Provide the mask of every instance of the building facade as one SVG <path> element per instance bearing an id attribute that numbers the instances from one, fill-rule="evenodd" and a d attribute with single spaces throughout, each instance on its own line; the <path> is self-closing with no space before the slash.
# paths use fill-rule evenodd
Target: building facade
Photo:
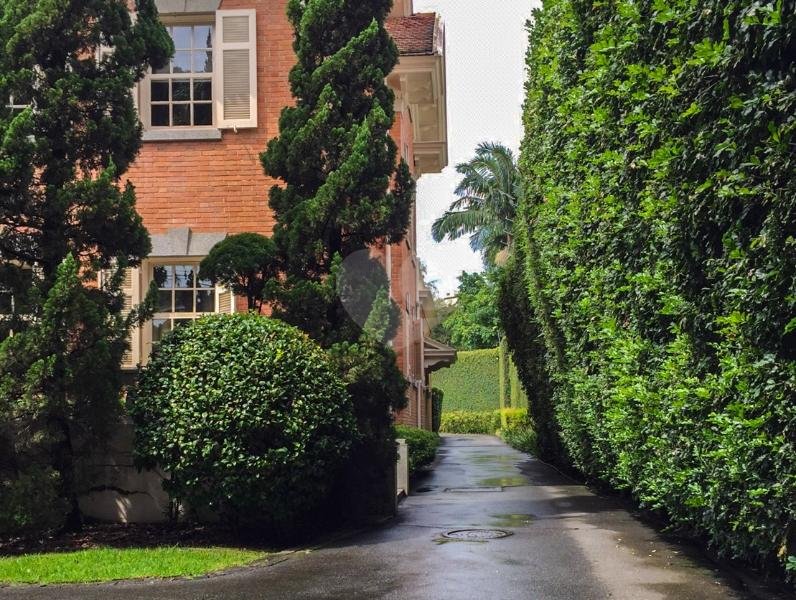
<path id="1" fill-rule="evenodd" d="M 268 203 L 268 191 L 278 182 L 265 176 L 259 158 L 268 141 L 279 134 L 278 123 L 282 109 L 293 102 L 287 77 L 295 61 L 292 29 L 286 15 L 287 0 L 157 0 L 156 4 L 175 44 L 175 54 L 167 67 L 148 74 L 134 90 L 144 132 L 141 154 L 126 176 L 136 187 L 139 211 L 153 239 L 153 252 L 140 268 L 130 272 L 125 285 L 131 304 L 137 303 L 154 280 L 159 288 L 158 310 L 153 320 L 134 332 L 124 367 L 132 371 L 146 362 L 154 344 L 171 329 L 206 314 L 246 310 L 245 301 L 203 279 L 197 267 L 215 243 L 234 233 L 255 232 L 270 236 L 274 222 Z M 391 134 L 415 178 L 441 171 L 447 164 L 447 133 L 444 26 L 436 13 L 414 14 L 411 0 L 397 0 L 386 25 L 400 49 L 400 62 L 387 80 L 396 95 L 395 120 Z M 425 428 L 432 426 L 426 360 L 429 308 L 423 297 L 425 288 L 417 254 L 416 220 L 413 216 L 407 239 L 399 244 L 371 249 L 383 262 L 391 283 L 391 295 L 401 310 L 401 327 L 392 343 L 400 366 L 409 384 L 407 409 L 395 417 L 399 422 Z"/>

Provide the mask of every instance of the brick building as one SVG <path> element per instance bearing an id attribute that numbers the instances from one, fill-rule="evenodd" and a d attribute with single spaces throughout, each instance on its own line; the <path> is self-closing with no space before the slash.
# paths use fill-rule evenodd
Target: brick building
<path id="1" fill-rule="evenodd" d="M 285 15 L 287 0 L 157 0 L 157 5 L 175 43 L 176 52 L 169 65 L 142 80 L 135 91 L 144 132 L 144 148 L 126 177 L 137 187 L 138 209 L 153 239 L 153 252 L 141 268 L 130 272 L 126 285 L 131 302 L 135 304 L 154 279 L 160 289 L 158 312 L 150 323 L 133 333 L 132 348 L 123 365 L 129 370 L 145 363 L 154 343 L 171 328 L 211 312 L 231 312 L 247 308 L 243 301 L 201 279 L 197 266 L 213 245 L 228 235 L 244 232 L 271 233 L 274 221 L 268 206 L 268 191 L 276 182 L 264 175 L 258 156 L 270 139 L 278 135 L 278 120 L 283 107 L 293 102 L 287 76 L 295 61 L 292 29 Z M 395 122 L 391 133 L 416 178 L 439 171 L 447 165 L 447 142 L 444 28 L 437 14 L 413 14 L 412 0 L 397 0 L 387 25 L 400 49 L 400 63 L 386 81 L 396 93 Z M 427 388 L 429 371 L 455 360 L 454 351 L 429 339 L 430 297 L 424 284 L 416 251 L 415 217 L 405 242 L 372 250 L 382 259 L 391 282 L 391 295 L 401 308 L 402 323 L 393 345 L 401 368 L 410 384 L 407 409 L 397 416 L 399 422 L 429 428 L 432 422 Z"/>

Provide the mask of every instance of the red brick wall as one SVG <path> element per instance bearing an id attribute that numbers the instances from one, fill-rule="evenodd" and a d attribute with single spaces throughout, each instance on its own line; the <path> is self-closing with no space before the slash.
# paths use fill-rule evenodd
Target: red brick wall
<path id="1" fill-rule="evenodd" d="M 231 233 L 254 231 L 268 235 L 272 231 L 273 220 L 268 207 L 268 190 L 277 182 L 265 176 L 258 158 L 270 139 L 278 135 L 278 121 L 281 110 L 292 102 L 287 76 L 295 61 L 292 45 L 292 30 L 285 14 L 286 0 L 223 0 L 222 9 L 255 8 L 257 12 L 258 125 L 256 129 L 223 132 L 222 141 L 172 142 L 146 142 L 138 159 L 126 176 L 136 185 L 139 211 L 151 233 L 162 233 L 172 228 L 187 226 L 199 232 L 225 231 Z"/>
<path id="2" fill-rule="evenodd" d="M 189 227 L 198 232 L 259 232 L 267 235 L 272 231 L 273 219 L 268 204 L 268 191 L 278 182 L 265 176 L 258 158 L 268 141 L 279 134 L 278 121 L 282 108 L 293 103 L 287 76 L 296 59 L 292 47 L 292 30 L 285 14 L 287 0 L 223 0 L 221 9 L 253 8 L 257 10 L 258 128 L 223 132 L 221 141 L 166 142 L 147 142 L 126 177 L 136 186 L 139 210 L 149 231 L 156 235 L 177 227 Z M 422 379 L 422 330 L 414 318 L 417 299 L 418 264 L 413 259 L 415 238 L 413 217 L 408 240 L 392 247 L 392 275 L 393 297 L 402 309 L 402 325 L 394 344 L 400 367 L 408 379 Z M 405 153 L 412 169 L 413 137 L 411 118 L 407 111 L 398 114 L 391 132 L 401 154 Z M 401 422 L 417 426 L 418 390 L 412 386 L 408 393 L 409 406 L 397 418 Z M 428 411 L 423 408 L 424 420 L 430 425 Z M 240 300 L 237 309 L 245 310 L 245 302 Z"/>

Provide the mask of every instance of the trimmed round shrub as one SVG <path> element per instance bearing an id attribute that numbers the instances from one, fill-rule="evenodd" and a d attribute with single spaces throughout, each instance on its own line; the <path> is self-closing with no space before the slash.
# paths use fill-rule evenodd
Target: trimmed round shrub
<path id="1" fill-rule="evenodd" d="M 296 329 L 281 322 L 253 314 L 213 315 L 176 330 L 160 343 L 141 375 L 132 397 L 131 411 L 136 427 L 136 454 L 139 465 L 149 467 L 157 465 L 171 474 L 163 486 L 172 497 L 200 514 L 209 511 L 236 526 L 245 524 L 279 528 L 291 526 L 318 507 L 327 496 L 356 435 L 351 401 L 340 378 L 336 375 L 322 349 Z"/>

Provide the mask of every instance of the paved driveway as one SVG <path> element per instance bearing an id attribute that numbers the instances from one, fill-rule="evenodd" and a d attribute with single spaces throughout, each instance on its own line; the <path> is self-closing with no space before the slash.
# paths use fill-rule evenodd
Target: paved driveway
<path id="1" fill-rule="evenodd" d="M 599 497 L 540 462 L 511 449 L 495 438 L 484 436 L 445 436 L 438 465 L 432 475 L 401 505 L 398 518 L 382 528 L 345 539 L 309 553 L 297 553 L 276 564 L 251 568 L 219 576 L 187 581 L 128 583 L 96 586 L 0 589 L 0 597 L 51 600 L 160 599 L 164 600 L 352 598 L 499 600 L 503 599 L 578 600 L 617 598 L 632 600 L 724 600 L 744 597 L 709 567 L 687 556 L 686 549 L 666 542 L 652 530 L 639 523 L 614 500 Z M 449 531 L 474 528 L 506 531 L 511 536 L 485 541 L 450 541 L 442 536 Z"/>

